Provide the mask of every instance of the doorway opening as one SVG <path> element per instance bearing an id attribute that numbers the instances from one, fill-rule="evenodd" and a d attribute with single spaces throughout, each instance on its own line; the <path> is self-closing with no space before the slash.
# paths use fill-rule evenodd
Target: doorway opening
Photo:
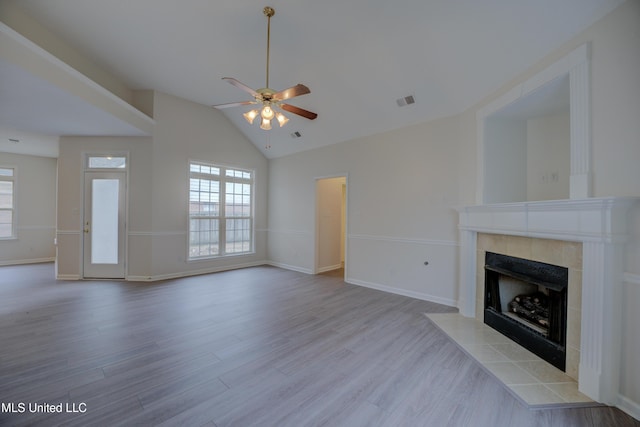
<path id="1" fill-rule="evenodd" d="M 316 181 L 315 262 L 314 274 L 343 270 L 342 276 L 346 276 L 347 244 L 347 175 L 317 178 Z"/>

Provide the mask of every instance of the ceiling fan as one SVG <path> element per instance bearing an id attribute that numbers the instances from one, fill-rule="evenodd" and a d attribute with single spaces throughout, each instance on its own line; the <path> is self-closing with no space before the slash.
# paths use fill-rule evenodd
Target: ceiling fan
<path id="1" fill-rule="evenodd" d="M 255 90 L 242 83 L 235 78 L 227 77 L 223 77 L 224 80 L 253 96 L 254 100 L 215 105 L 212 107 L 220 109 L 245 105 L 262 104 L 261 112 L 255 109 L 242 114 L 251 125 L 259 114 L 261 118 L 260 128 L 266 130 L 271 130 L 271 121 L 274 117 L 281 127 L 290 120 L 286 116 L 273 108 L 279 108 L 288 112 L 313 120 L 317 117 L 316 113 L 288 104 L 281 102 L 302 95 L 310 93 L 310 89 L 301 83 L 278 92 L 269 87 L 269 64 L 270 42 L 270 23 L 271 17 L 275 15 L 275 10 L 271 7 L 267 6 L 263 10 L 264 15 L 268 18 L 267 37 L 266 86 L 263 88 Z"/>

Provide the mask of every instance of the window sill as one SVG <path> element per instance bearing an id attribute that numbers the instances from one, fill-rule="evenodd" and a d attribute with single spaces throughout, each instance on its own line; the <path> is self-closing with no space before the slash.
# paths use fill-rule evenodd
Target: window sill
<path id="1" fill-rule="evenodd" d="M 217 260 L 221 260 L 225 259 L 238 257 L 245 256 L 255 255 L 255 250 L 250 252 L 246 252 L 231 254 L 211 256 L 204 257 L 190 258 L 186 259 L 188 263 L 197 262 Z"/>

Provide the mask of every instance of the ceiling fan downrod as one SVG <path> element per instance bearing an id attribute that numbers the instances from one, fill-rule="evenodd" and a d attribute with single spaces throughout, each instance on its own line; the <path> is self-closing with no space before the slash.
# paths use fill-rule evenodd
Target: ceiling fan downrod
<path id="1" fill-rule="evenodd" d="M 267 36 L 267 47 L 266 70 L 266 83 L 265 87 L 268 88 L 269 86 L 269 73 L 270 51 L 270 20 L 272 16 L 274 16 L 275 12 L 274 8 L 269 6 L 265 6 L 263 10 L 264 15 L 268 17 Z"/>

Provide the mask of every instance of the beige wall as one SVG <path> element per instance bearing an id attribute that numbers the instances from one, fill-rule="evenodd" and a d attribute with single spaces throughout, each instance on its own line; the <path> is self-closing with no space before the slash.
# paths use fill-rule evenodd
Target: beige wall
<path id="1" fill-rule="evenodd" d="M 55 234 L 56 202 L 55 195 L 57 162 L 55 158 L 32 156 L 18 154 L 0 153 L 0 166 L 16 167 L 16 179 L 15 183 L 16 201 L 15 211 L 16 217 L 16 239 L 6 240 L 0 240 L 0 265 L 52 261 L 55 256 L 54 240 Z"/>

